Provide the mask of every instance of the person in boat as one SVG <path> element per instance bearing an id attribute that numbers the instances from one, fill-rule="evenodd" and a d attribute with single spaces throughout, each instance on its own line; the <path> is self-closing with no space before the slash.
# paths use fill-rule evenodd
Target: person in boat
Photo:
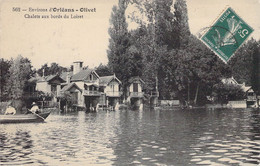
<path id="1" fill-rule="evenodd" d="M 35 114 L 36 113 L 37 115 L 40 111 L 38 105 L 34 102 L 33 101 L 32 106 L 30 110 L 30 112 L 34 113 Z"/>
<path id="2" fill-rule="evenodd" d="M 6 109 L 5 114 L 6 115 L 15 115 L 16 113 L 16 112 L 15 108 L 11 106 L 11 105 L 10 103 Z"/>

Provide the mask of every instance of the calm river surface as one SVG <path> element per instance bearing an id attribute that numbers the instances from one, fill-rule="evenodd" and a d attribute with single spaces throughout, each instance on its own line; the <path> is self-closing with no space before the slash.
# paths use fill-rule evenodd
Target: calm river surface
<path id="1" fill-rule="evenodd" d="M 0 124 L 0 165 L 110 165 L 258 165 L 260 162 L 260 110 L 245 110 L 157 110 L 131 111 L 124 110 L 116 112 L 105 112 L 91 113 L 79 112 L 61 115 L 53 113 L 49 116 L 45 123 L 17 124 Z"/>

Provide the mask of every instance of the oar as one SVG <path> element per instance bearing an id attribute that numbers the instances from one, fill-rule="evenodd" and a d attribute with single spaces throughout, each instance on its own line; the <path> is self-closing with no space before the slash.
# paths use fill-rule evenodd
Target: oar
<path id="1" fill-rule="evenodd" d="M 45 120 L 43 117 L 35 113 L 30 110 L 29 111 L 31 112 L 35 115 L 39 117 L 44 120 Z"/>

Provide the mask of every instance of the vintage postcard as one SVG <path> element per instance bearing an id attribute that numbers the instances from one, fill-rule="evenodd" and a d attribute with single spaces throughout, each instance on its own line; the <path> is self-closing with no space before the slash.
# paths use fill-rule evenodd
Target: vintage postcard
<path id="1" fill-rule="evenodd" d="M 260 0 L 107 0 L 0 0 L 0 165 L 48 165 L 150 165 L 260 165 L 260 17 Z"/>

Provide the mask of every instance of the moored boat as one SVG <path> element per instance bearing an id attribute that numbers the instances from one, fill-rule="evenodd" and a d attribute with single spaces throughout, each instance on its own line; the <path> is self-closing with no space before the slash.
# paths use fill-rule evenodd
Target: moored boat
<path id="1" fill-rule="evenodd" d="M 3 123 L 23 123 L 38 122 L 42 122 L 48 117 L 51 112 L 43 112 L 45 113 L 33 114 L 25 114 L 9 115 L 0 115 L 0 124 Z"/>

